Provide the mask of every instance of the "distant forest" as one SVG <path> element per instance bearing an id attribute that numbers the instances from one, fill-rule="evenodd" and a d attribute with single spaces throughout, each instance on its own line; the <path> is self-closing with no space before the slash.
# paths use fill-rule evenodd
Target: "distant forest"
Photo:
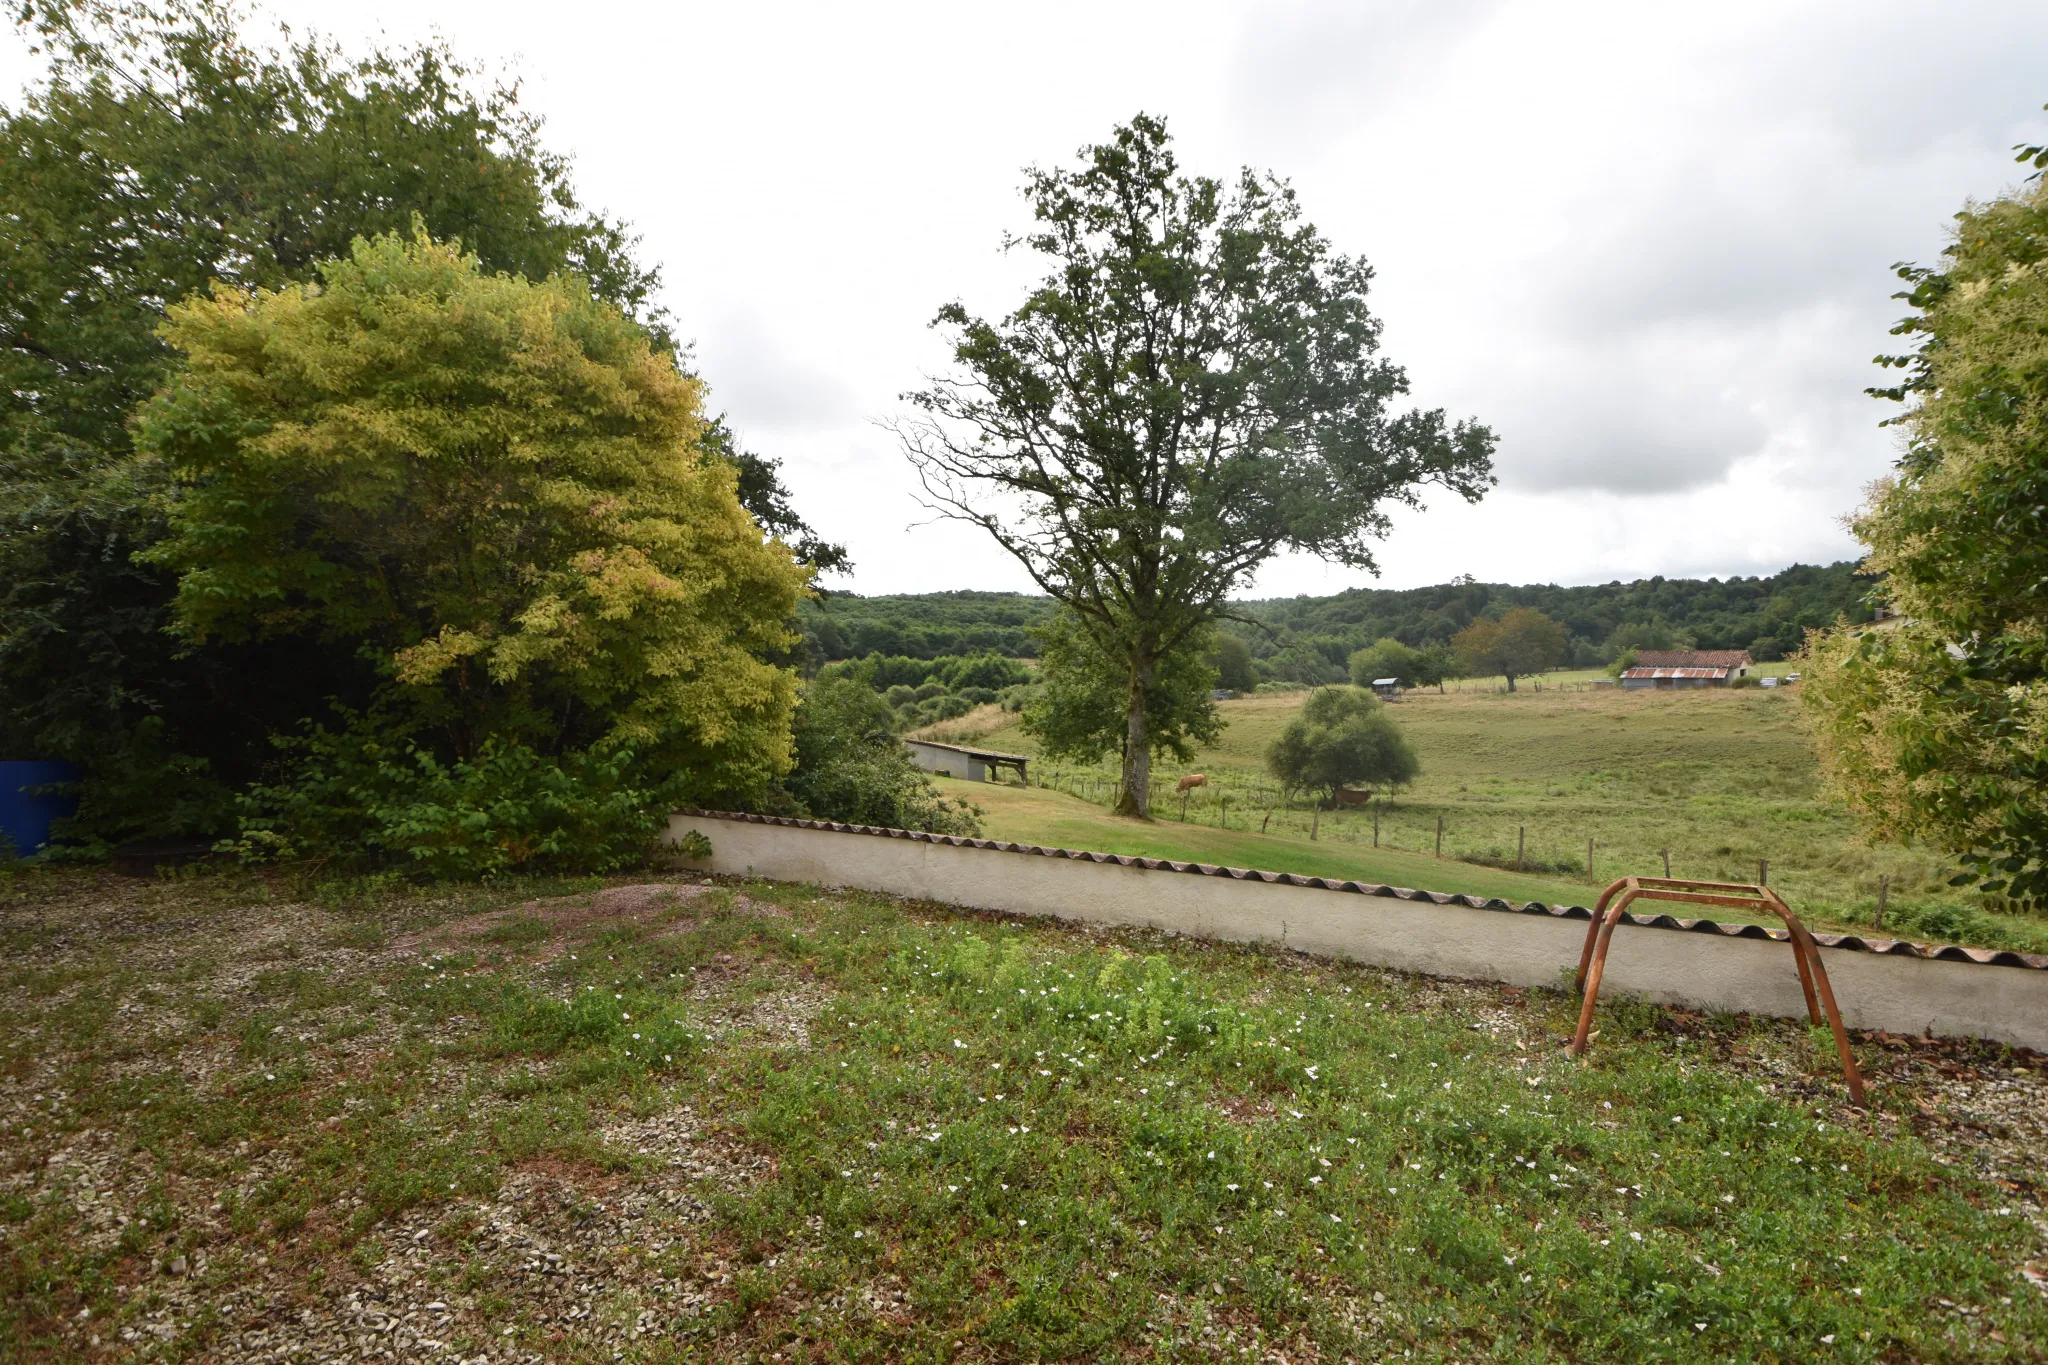
<path id="1" fill-rule="evenodd" d="M 1416 647 L 1444 642 L 1474 619 L 1529 605 L 1563 623 L 1572 641 L 1571 666 L 1598 667 L 1623 647 L 1747 648 L 1762 662 L 1796 651 L 1806 630 L 1846 617 L 1853 621 L 1871 620 L 1872 579 L 1857 575 L 1854 561 L 1824 567 L 1796 565 L 1770 577 L 1695 580 L 1657 578 L 1578 587 L 1518 586 L 1461 581 L 1410 590 L 1355 589 L 1331 596 L 1270 599 L 1234 604 L 1245 620 L 1224 625 L 1249 644 L 1262 677 L 1311 680 L 1342 671 L 1351 652 L 1386 636 Z M 1037 654 L 1030 628 L 1051 612 L 1045 597 L 999 592 L 962 592 L 866 597 L 839 593 L 803 606 L 802 621 L 814 663 L 879 654 L 926 659 L 991 651 L 1019 658 Z"/>

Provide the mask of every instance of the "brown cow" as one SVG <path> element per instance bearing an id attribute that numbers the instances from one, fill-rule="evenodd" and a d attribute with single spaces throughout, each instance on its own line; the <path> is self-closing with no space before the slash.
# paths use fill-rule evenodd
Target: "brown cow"
<path id="1" fill-rule="evenodd" d="M 1334 804 L 1339 808 L 1347 806 L 1367 806 L 1374 798 L 1374 793 L 1357 791 L 1343 787 L 1337 787 L 1334 792 Z"/>
<path id="2" fill-rule="evenodd" d="M 1183 794 L 1193 788 L 1207 786 L 1207 779 L 1205 774 L 1195 773 L 1182 776 L 1176 788 L 1176 794 Z"/>

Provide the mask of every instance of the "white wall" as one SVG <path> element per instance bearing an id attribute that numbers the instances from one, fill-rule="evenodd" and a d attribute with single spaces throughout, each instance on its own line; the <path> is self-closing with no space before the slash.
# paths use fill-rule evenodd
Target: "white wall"
<path id="1" fill-rule="evenodd" d="M 986 777 L 984 763 L 955 749 L 941 747 L 909 739 L 907 743 L 914 765 L 925 771 L 939 773 L 971 781 L 982 781 Z"/>
<path id="2" fill-rule="evenodd" d="M 1330 957 L 1441 976 L 1484 979 L 1529 986 L 1561 984 L 1576 966 L 1588 921 L 1583 917 L 1489 909 L 1126 865 L 1020 846 L 981 848 L 901 831 L 855 832 L 738 817 L 684 813 L 670 817 L 670 839 L 694 829 L 710 840 L 713 854 L 699 866 L 717 873 L 870 890 L 976 908 L 1105 924 L 1150 927 L 1221 940 L 1267 942 Z M 1917 958 L 1822 947 L 1823 961 L 1848 1026 L 1901 1033 L 1980 1037 L 2048 1051 L 2048 970 Z M 1785 942 L 1625 924 L 1615 930 L 1602 989 L 1695 1008 L 1803 1018 L 1804 1006 L 1791 949 Z"/>

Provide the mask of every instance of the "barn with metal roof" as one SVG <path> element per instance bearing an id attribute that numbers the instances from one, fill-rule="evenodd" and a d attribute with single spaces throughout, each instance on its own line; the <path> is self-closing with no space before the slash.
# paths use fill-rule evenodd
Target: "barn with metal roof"
<path id="1" fill-rule="evenodd" d="M 1637 651 L 1632 665 L 1620 674 L 1623 689 L 1636 690 L 1727 686 L 1736 678 L 1745 676 L 1753 661 L 1747 650 L 1685 651 L 1646 651 Z"/>

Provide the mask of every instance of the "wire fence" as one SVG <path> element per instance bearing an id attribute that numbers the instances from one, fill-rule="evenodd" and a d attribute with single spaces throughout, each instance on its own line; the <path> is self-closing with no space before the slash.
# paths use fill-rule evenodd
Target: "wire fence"
<path id="1" fill-rule="evenodd" d="M 1256 777 L 1228 772 L 1206 776 L 1204 784 L 1182 790 L 1177 775 L 1157 775 L 1150 782 L 1150 810 L 1155 819 L 1424 854 L 1485 866 L 1555 876 L 1598 877 L 1598 841 L 1582 834 L 1492 820 L 1465 809 L 1452 811 L 1387 795 L 1374 796 L 1370 801 L 1332 809 Z M 1105 808 L 1114 808 L 1120 791 L 1120 776 L 1103 770 L 1054 768 L 1033 773 L 1031 785 L 1060 792 Z"/>

